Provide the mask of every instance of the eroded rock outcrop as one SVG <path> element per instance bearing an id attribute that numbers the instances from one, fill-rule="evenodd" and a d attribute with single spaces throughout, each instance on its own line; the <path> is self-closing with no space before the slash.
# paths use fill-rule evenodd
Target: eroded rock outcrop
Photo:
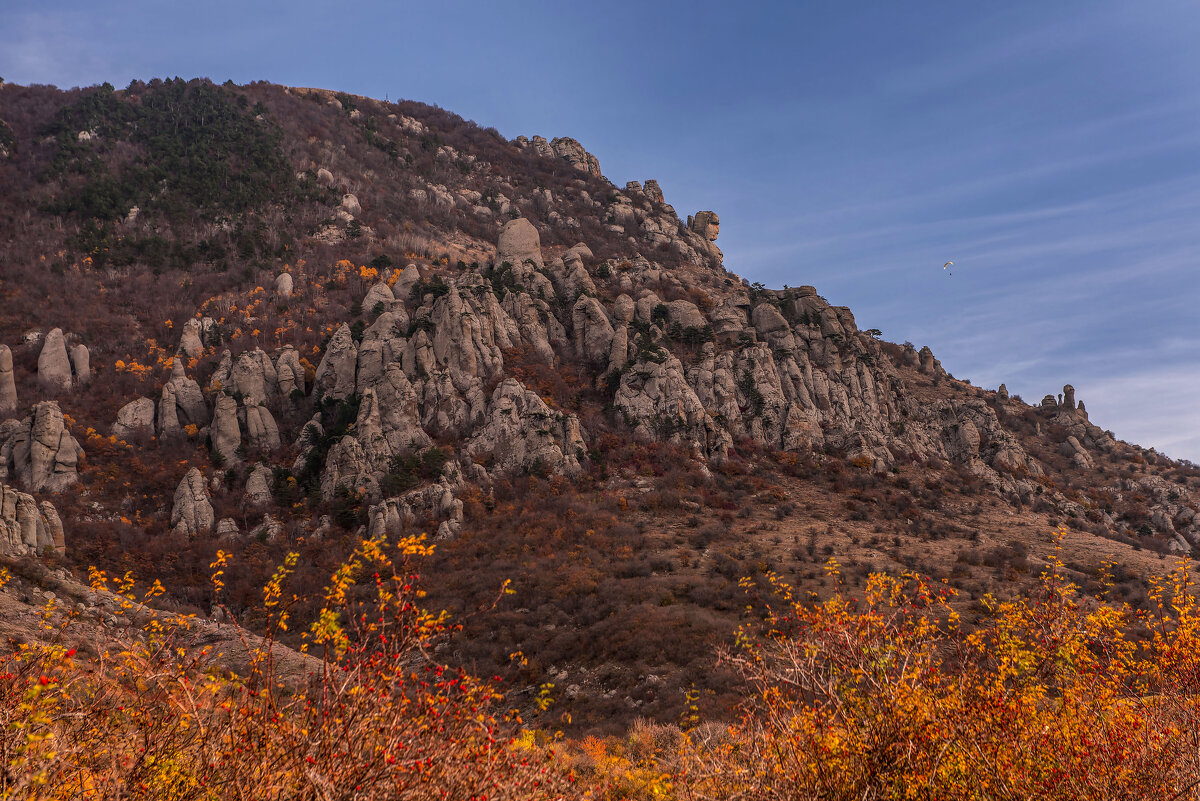
<path id="1" fill-rule="evenodd" d="M 0 344 L 0 420 L 15 412 L 17 408 L 17 397 L 11 349 L 6 345 Z"/>
<path id="2" fill-rule="evenodd" d="M 193 467 L 185 475 L 177 487 L 170 517 L 170 524 L 174 532 L 190 536 L 210 533 L 213 529 L 215 517 L 206 481 L 198 468 Z"/>
<path id="3" fill-rule="evenodd" d="M 323 398 L 343 399 L 355 392 L 357 349 L 349 325 L 343 323 L 333 335 L 316 370 L 314 382 L 314 392 L 319 392 Z"/>
<path id="4" fill-rule="evenodd" d="M 213 417 L 209 433 L 212 451 L 222 458 L 225 464 L 234 464 L 240 461 L 239 451 L 241 444 L 241 431 L 239 425 L 236 402 L 232 396 L 221 393 L 216 396 Z"/>
<path id="5" fill-rule="evenodd" d="M 535 469 L 552 473 L 579 474 L 587 445 L 577 416 L 550 409 L 538 395 L 524 387 L 518 380 L 509 378 L 501 382 L 493 393 L 484 425 L 466 442 L 465 449 L 471 456 L 489 458 L 494 471 L 507 472 L 522 469 Z"/>
<path id="6" fill-rule="evenodd" d="M 153 433 L 156 419 L 156 407 L 154 401 L 148 398 L 139 398 L 123 406 L 118 412 L 117 421 L 111 426 L 111 433 L 120 439 L 125 439 L 139 433 Z"/>
<path id="7" fill-rule="evenodd" d="M 52 393 L 63 393 L 71 388 L 73 375 L 62 329 L 54 328 L 45 336 L 38 359 L 38 380 L 45 390 Z"/>
<path id="8" fill-rule="evenodd" d="M 34 406 L 30 416 L 21 421 L 9 421 L 0 428 L 0 481 L 10 481 L 14 478 L 24 488 L 32 492 L 46 491 L 57 492 L 62 491 L 78 480 L 77 465 L 84 452 L 66 427 L 62 413 L 56 401 L 45 401 Z"/>
<path id="9" fill-rule="evenodd" d="M 179 435 L 189 426 L 194 426 L 197 430 L 209 423 L 209 415 L 203 392 L 197 382 L 187 376 L 182 360 L 178 358 L 173 362 L 171 379 L 165 384 L 159 401 L 157 415 L 157 428 L 160 434 L 167 436 Z"/>
<path id="10" fill-rule="evenodd" d="M 0 484 L 0 555 L 14 557 L 41 554 L 52 549 L 61 554 L 65 549 L 65 540 L 62 523 L 54 506 L 46 500 L 39 504 L 33 496 L 19 491 L 14 488 Z"/>

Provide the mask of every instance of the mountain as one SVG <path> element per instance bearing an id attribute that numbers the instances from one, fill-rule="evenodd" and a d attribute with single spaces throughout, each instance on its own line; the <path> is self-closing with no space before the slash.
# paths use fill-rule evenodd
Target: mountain
<path id="1" fill-rule="evenodd" d="M 834 558 L 852 588 L 874 571 L 916 571 L 954 586 L 968 618 L 987 594 L 1016 594 L 1055 552 L 1085 590 L 1100 592 L 1105 559 L 1115 562 L 1116 595 L 1144 604 L 1145 576 L 1200 545 L 1200 469 L 1125 442 L 1094 424 L 1068 384 L 1034 404 L 953 378 L 928 348 L 890 343 L 807 285 L 772 290 L 736 276 L 718 246 L 720 219 L 711 209 L 679 215 L 653 179 L 616 186 L 574 138 L 505 137 L 436 107 L 260 83 L 238 86 L 177 79 L 64 91 L 44 86 L 0 85 L 0 238 L 5 243 L 0 289 L 0 545 L 11 560 L 37 555 L 82 577 L 88 566 L 164 584 L 172 611 L 213 614 L 208 569 L 218 549 L 231 553 L 224 603 L 250 629 L 261 623 L 260 589 L 288 552 L 297 552 L 296 586 L 316 590 L 363 536 L 429 533 L 437 548 L 421 569 L 431 607 L 447 609 L 463 628 L 438 657 L 483 675 L 508 674 L 527 703 L 548 682 L 574 727 L 609 731 L 639 716 L 675 721 L 693 693 L 718 712 L 732 702 L 728 675 L 713 669 L 713 649 L 732 637 L 747 600 L 775 574 L 822 598 L 834 587 L 823 567 Z M 303 597 L 296 615 L 315 615 L 320 599 Z"/>

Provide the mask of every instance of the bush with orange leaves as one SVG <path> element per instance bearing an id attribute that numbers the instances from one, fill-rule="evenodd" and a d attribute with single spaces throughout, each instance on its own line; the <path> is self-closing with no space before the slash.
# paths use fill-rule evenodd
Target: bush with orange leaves
<path id="1" fill-rule="evenodd" d="M 365 540 L 325 589 L 325 608 L 307 633 L 307 647 L 323 651 L 322 659 L 310 658 L 309 680 L 285 681 L 274 637 L 288 628 L 286 582 L 297 557 L 291 555 L 263 589 L 271 629 L 263 641 L 244 642 L 250 665 L 241 677 L 229 674 L 197 633 L 198 621 L 156 613 L 131 599 L 131 579 L 117 581 L 118 615 L 139 625 L 113 628 L 114 646 L 95 660 L 85 660 L 64 645 L 75 622 L 49 608 L 44 615 L 45 644 L 26 644 L 0 662 L 0 797 L 7 799 L 480 799 L 547 799 L 583 797 L 573 777 L 549 749 L 537 744 L 492 685 L 436 665 L 428 650 L 447 628 L 445 619 L 421 610 L 410 563 L 431 550 L 419 539 L 407 538 L 393 548 L 380 539 Z M 215 586 L 220 589 L 225 557 L 220 551 L 213 565 Z M 109 579 L 96 572 L 93 584 L 106 590 Z"/>
<path id="2" fill-rule="evenodd" d="M 950 604 L 952 590 L 914 576 L 871 576 L 865 598 L 857 602 L 841 592 L 815 606 L 797 601 L 787 586 L 772 577 L 773 599 L 762 605 L 764 627 L 744 628 L 727 660 L 747 681 L 754 695 L 745 717 L 728 728 L 702 724 L 659 760 L 673 774 L 675 798 L 686 799 L 946 799 L 1194 799 L 1200 796 L 1200 609 L 1186 566 L 1152 583 L 1152 611 L 1147 614 L 1080 596 L 1055 559 L 1044 574 L 1037 592 L 1019 600 L 985 603 L 985 617 L 969 632 Z"/>

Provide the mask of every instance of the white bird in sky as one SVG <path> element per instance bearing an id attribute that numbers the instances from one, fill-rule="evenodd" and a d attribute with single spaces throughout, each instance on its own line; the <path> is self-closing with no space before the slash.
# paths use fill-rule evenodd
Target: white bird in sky
<path id="1" fill-rule="evenodd" d="M 952 261 L 947 261 L 943 267 L 944 270 L 948 270 L 948 268 L 954 264 Z M 952 276 L 952 271 L 951 270 L 948 274 Z"/>

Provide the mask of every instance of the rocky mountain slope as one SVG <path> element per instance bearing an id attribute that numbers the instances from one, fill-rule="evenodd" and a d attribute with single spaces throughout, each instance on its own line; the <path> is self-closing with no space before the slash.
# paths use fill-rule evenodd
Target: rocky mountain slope
<path id="1" fill-rule="evenodd" d="M 834 556 L 857 582 L 870 569 L 915 569 L 952 581 L 966 600 L 1015 588 L 1053 546 L 1046 533 L 1065 525 L 1078 577 L 1092 582 L 1107 555 L 1121 563 L 1126 594 L 1163 554 L 1191 555 L 1200 542 L 1200 471 L 1121 441 L 1092 423 L 1069 385 L 1035 405 L 952 378 L 928 349 L 889 343 L 809 286 L 771 290 L 736 276 L 718 248 L 719 216 L 708 209 L 679 216 L 655 181 L 610 183 L 597 159 L 572 138 L 504 137 L 436 108 L 263 84 L 240 87 L 174 80 L 61 92 L 51 87 L 0 86 L 5 197 L 0 198 L 0 485 L 0 551 L 163 578 L 174 604 L 209 614 L 204 570 L 218 546 L 238 556 L 230 577 L 231 602 L 252 627 L 255 590 L 286 551 L 300 552 L 299 582 L 314 589 L 359 534 L 428 532 L 439 546 L 426 574 L 433 602 L 451 608 L 465 625 L 450 658 L 491 674 L 518 648 L 527 655 L 517 679 L 531 687 L 553 680 L 585 725 L 636 714 L 678 715 L 688 684 L 720 703 L 721 678 L 710 670 L 712 644 L 731 633 L 740 608 L 738 577 L 780 573 L 811 592 L 827 585 L 819 565 Z M 516 594 L 494 598 L 507 578 Z"/>

